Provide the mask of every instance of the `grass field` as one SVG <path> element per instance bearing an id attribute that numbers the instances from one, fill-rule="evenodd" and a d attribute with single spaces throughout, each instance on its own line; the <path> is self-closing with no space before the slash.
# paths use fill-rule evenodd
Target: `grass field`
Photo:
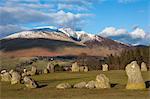
<path id="1" fill-rule="evenodd" d="M 55 73 L 47 74 L 32 76 L 33 79 L 36 80 L 41 87 L 42 88 L 32 89 L 28 89 L 22 84 L 10 85 L 10 83 L 3 82 L 2 81 L 0 86 L 1 88 L 1 99 L 148 99 L 150 95 L 150 89 L 140 90 L 127 90 L 125 89 L 125 85 L 127 81 L 127 76 L 126 76 L 124 71 L 114 70 L 106 72 L 98 71 L 92 71 L 85 73 L 79 73 L 63 72 L 59 72 Z M 67 82 L 71 84 L 74 84 L 81 81 L 85 81 L 87 82 L 91 80 L 95 80 L 97 74 L 98 74 L 101 73 L 107 74 L 105 75 L 110 78 L 111 85 L 112 84 L 118 84 L 110 89 L 85 89 L 87 88 L 79 89 L 73 89 L 75 88 L 62 90 L 54 88 L 56 85 L 63 82 Z M 150 71 L 148 72 L 142 72 L 143 77 L 145 81 L 150 81 Z"/>

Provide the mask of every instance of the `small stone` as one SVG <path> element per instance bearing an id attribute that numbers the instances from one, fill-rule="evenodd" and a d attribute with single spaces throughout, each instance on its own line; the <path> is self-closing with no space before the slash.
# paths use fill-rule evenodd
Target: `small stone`
<path id="1" fill-rule="evenodd" d="M 86 86 L 86 82 L 81 82 L 76 84 L 75 83 L 74 88 L 84 88 Z"/>
<path id="2" fill-rule="evenodd" d="M 147 71 L 147 67 L 145 63 L 143 61 L 141 64 L 141 71 Z"/>
<path id="3" fill-rule="evenodd" d="M 84 66 L 84 72 L 88 72 L 88 67 L 86 66 Z"/>
<path id="4" fill-rule="evenodd" d="M 84 66 L 80 66 L 79 69 L 80 72 L 83 72 L 84 70 Z"/>
<path id="5" fill-rule="evenodd" d="M 57 85 L 56 88 L 59 89 L 64 89 L 71 88 L 71 85 L 68 83 L 61 83 Z"/>
<path id="6" fill-rule="evenodd" d="M 24 83 L 27 88 L 37 88 L 38 85 L 35 83 L 35 81 L 30 78 L 26 76 L 23 78 Z"/>
<path id="7" fill-rule="evenodd" d="M 21 77 L 19 73 L 14 71 L 15 72 L 12 72 L 11 84 L 15 84 L 20 83 Z"/>
<path id="8" fill-rule="evenodd" d="M 86 88 L 92 89 L 95 88 L 95 81 L 91 80 L 93 81 L 90 81 L 86 84 Z"/>
<path id="9" fill-rule="evenodd" d="M 76 62 L 72 64 L 72 69 L 71 67 L 72 71 L 73 72 L 79 72 L 79 67 L 77 63 L 78 62 Z"/>
<path id="10" fill-rule="evenodd" d="M 103 64 L 102 67 L 102 71 L 108 71 L 108 65 L 107 64 Z"/>
<path id="11" fill-rule="evenodd" d="M 48 73 L 48 70 L 46 69 L 44 69 L 43 73 L 46 74 Z"/>

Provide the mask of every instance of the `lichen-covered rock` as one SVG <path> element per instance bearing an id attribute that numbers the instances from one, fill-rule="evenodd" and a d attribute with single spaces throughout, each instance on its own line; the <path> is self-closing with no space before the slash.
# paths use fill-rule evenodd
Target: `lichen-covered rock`
<path id="1" fill-rule="evenodd" d="M 95 88 L 95 81 L 91 80 L 93 81 L 90 81 L 86 84 L 86 88 L 92 89 Z"/>
<path id="2" fill-rule="evenodd" d="M 85 88 L 86 84 L 86 82 L 81 82 L 76 84 L 75 83 L 74 88 Z"/>
<path id="3" fill-rule="evenodd" d="M 1 75 L 1 81 L 11 81 L 11 75 L 7 72 L 2 72 Z"/>
<path id="4" fill-rule="evenodd" d="M 102 88 L 110 88 L 110 85 L 109 80 L 104 74 L 100 74 L 96 76 L 96 78 L 95 87 L 99 89 Z"/>
<path id="5" fill-rule="evenodd" d="M 68 83 L 61 83 L 57 85 L 56 88 L 59 89 L 64 89 L 71 88 L 71 85 Z"/>
<path id="6" fill-rule="evenodd" d="M 143 61 L 141 64 L 141 71 L 147 71 L 147 67 L 145 63 Z"/>
<path id="7" fill-rule="evenodd" d="M 11 84 L 15 84 L 20 83 L 21 77 L 19 73 L 14 71 L 15 72 L 12 72 L 11 76 L 12 76 L 11 80 Z"/>
<path id="8" fill-rule="evenodd" d="M 24 83 L 27 88 L 37 88 L 38 85 L 36 84 L 34 80 L 26 76 L 23 78 Z"/>
<path id="9" fill-rule="evenodd" d="M 72 69 L 71 67 L 72 71 L 73 72 L 79 72 L 79 68 L 80 69 L 77 63 L 78 62 L 76 62 L 72 64 Z"/>
<path id="10" fill-rule="evenodd" d="M 126 87 L 126 89 L 145 89 L 146 87 L 143 79 L 141 73 L 140 68 L 136 61 L 134 61 L 132 62 L 126 66 L 125 71 L 126 69 L 126 73 L 128 77 L 128 81 Z"/>
<path id="11" fill-rule="evenodd" d="M 88 67 L 86 66 L 84 66 L 84 72 L 88 72 Z"/>

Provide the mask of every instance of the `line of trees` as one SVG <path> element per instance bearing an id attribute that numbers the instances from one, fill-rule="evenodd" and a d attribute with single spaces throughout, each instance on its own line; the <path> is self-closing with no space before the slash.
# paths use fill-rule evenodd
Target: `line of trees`
<path id="1" fill-rule="evenodd" d="M 113 55 L 111 54 L 106 61 L 107 64 L 109 64 L 110 69 L 125 69 L 125 66 L 130 63 L 130 62 L 135 60 L 136 61 L 137 61 L 139 65 L 143 62 L 144 62 L 146 63 L 148 68 L 150 68 L 150 46 L 148 47 L 138 47 L 133 49 L 127 50 L 122 51 L 120 55 Z"/>

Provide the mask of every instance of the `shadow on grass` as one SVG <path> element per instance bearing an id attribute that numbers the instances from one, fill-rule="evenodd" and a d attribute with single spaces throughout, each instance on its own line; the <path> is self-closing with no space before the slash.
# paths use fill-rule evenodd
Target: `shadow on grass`
<path id="1" fill-rule="evenodd" d="M 150 81 L 145 81 L 146 88 L 150 88 Z"/>
<path id="2" fill-rule="evenodd" d="M 38 85 L 37 89 L 38 88 L 42 88 L 48 86 L 47 84 L 42 84 L 44 85 Z"/>
<path id="3" fill-rule="evenodd" d="M 112 89 L 114 87 L 118 84 L 116 83 L 112 84 L 114 83 L 110 84 Z"/>

